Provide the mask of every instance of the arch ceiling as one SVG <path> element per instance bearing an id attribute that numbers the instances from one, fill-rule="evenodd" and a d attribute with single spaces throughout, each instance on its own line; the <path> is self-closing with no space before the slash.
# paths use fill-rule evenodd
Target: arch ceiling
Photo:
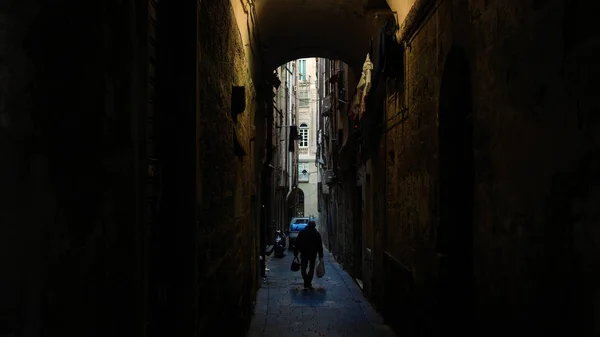
<path id="1" fill-rule="evenodd" d="M 322 57 L 341 60 L 348 64 L 353 70 L 359 74 L 366 56 L 371 38 L 376 38 L 380 24 L 376 20 L 376 14 L 389 11 L 385 0 L 257 0 L 256 5 L 257 20 L 256 25 L 258 29 L 263 54 L 265 71 L 270 71 L 286 62 L 305 57 Z"/>

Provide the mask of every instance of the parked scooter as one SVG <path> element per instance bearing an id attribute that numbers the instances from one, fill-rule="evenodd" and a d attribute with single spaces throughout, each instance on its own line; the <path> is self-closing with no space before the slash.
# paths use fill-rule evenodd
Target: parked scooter
<path id="1" fill-rule="evenodd" d="M 276 230 L 274 238 L 274 257 L 278 257 L 280 258 L 285 256 L 286 242 L 286 237 L 284 233 L 280 230 Z"/>

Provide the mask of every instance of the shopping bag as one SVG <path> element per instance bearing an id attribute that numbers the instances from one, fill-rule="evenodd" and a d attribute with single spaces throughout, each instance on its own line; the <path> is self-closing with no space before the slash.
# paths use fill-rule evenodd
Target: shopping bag
<path id="1" fill-rule="evenodd" d="M 293 272 L 299 271 L 301 266 L 298 258 L 296 255 L 293 260 L 291 266 L 291 271 L 295 271 Z"/>
<path id="2" fill-rule="evenodd" d="M 318 278 L 322 278 L 325 274 L 325 270 L 324 263 L 322 259 L 320 259 L 316 269 L 316 274 Z"/>

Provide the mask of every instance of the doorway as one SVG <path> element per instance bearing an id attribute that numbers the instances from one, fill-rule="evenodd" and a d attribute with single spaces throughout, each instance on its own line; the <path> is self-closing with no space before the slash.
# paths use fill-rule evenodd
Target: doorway
<path id="1" fill-rule="evenodd" d="M 298 217 L 304 217 L 305 215 L 305 196 L 303 190 L 299 188 L 296 189 L 297 197 L 296 207 L 295 216 Z"/>
<path id="2" fill-rule="evenodd" d="M 470 325 L 473 267 L 473 216 L 474 182 L 472 102 L 469 63 L 465 52 L 462 48 L 455 45 L 451 49 L 446 59 L 441 85 L 438 115 L 439 126 L 438 130 L 439 154 L 439 211 L 440 217 L 436 245 L 439 260 L 440 302 L 440 317 L 444 317 L 441 325 L 446 331 L 451 330 L 460 331 L 464 334 Z"/>

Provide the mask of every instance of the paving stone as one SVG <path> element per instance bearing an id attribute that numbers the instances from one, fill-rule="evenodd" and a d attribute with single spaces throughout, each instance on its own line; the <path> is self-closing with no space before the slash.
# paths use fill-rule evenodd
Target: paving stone
<path id="1" fill-rule="evenodd" d="M 273 337 L 277 336 L 296 337 L 361 337 L 365 336 L 396 337 L 389 327 L 385 326 L 381 317 L 364 297 L 360 289 L 351 278 L 334 259 L 329 252 L 325 251 L 326 275 L 320 279 L 315 277 L 313 281 L 314 290 L 303 289 L 303 282 L 300 272 L 291 272 L 290 267 L 293 256 L 290 252 L 282 259 L 272 258 L 267 261 L 268 270 L 266 279 L 258 293 L 256 306 L 262 310 L 257 310 L 252 322 L 248 337 Z"/>

